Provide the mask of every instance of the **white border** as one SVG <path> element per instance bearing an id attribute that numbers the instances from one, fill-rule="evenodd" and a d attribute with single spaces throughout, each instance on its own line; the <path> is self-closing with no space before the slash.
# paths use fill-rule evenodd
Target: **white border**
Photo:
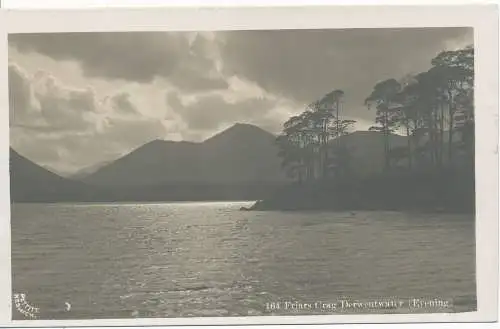
<path id="1" fill-rule="evenodd" d="M 11 321 L 10 298 L 2 298 L 0 306 L 0 325 L 19 327 L 75 326 L 186 325 L 277 324 L 368 323 L 422 322 L 488 322 L 497 320 L 498 296 L 498 90 L 498 14 L 495 6 L 425 6 L 383 7 L 379 6 L 278 8 L 211 8 L 129 9 L 44 11 L 2 11 L 0 18 L 0 52 L 2 85 L 7 86 L 7 56 L 6 33 L 88 31 L 134 31 L 173 30 L 184 31 L 207 30 L 273 29 L 389 27 L 473 26 L 476 51 L 476 155 L 477 213 L 476 228 L 477 290 L 478 312 L 447 314 L 362 315 L 274 316 L 198 318 L 85 320 L 51 320 Z M 1 227 L 0 232 L 0 272 L 0 296 L 11 297 L 9 199 L 7 184 L 3 184 L 0 206 Z M 0 131 L 0 142 L 3 152 L 0 159 L 0 182 L 8 182 L 8 94 L 6 86 L 0 95 L 1 113 L 0 121 L 4 126 Z"/>
<path id="2" fill-rule="evenodd" d="M 315 6 L 340 5 L 390 5 L 453 5 L 490 4 L 499 2 L 494 0 L 376 0 L 378 1 L 368 0 L 73 0 L 69 1 L 61 0 L 3 0 L 3 7 L 11 9 L 74 9 L 107 8 L 162 7 L 166 6 L 173 7 L 265 7 Z"/>

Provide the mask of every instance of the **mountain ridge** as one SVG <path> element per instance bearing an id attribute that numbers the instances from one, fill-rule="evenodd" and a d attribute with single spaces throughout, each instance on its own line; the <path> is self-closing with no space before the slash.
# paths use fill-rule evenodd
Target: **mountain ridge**
<path id="1" fill-rule="evenodd" d="M 238 198 L 261 199 L 264 193 L 278 186 L 290 183 L 291 179 L 286 177 L 282 168 L 274 135 L 258 127 L 246 124 L 240 124 L 231 127 L 200 142 L 153 140 L 135 149 L 122 157 L 102 166 L 94 173 L 80 179 L 63 177 L 47 170 L 21 155 L 11 148 L 11 187 L 13 200 L 21 202 L 40 201 L 123 201 L 212 200 Z M 341 143 L 347 145 L 353 157 L 352 165 L 355 171 L 366 173 L 378 171 L 383 167 L 382 149 L 383 145 L 382 134 L 368 131 L 357 131 L 340 138 Z M 406 136 L 391 136 L 391 145 L 396 146 L 406 145 Z"/>
<path id="2" fill-rule="evenodd" d="M 277 149 L 274 144 L 274 135 L 256 126 L 245 124 L 236 124 L 208 138 L 202 142 L 172 141 L 156 139 L 141 146 L 83 179 L 86 183 L 94 185 L 129 186 L 139 185 L 191 183 L 216 184 L 220 183 L 247 184 L 261 182 L 283 182 L 288 181 L 280 168 Z"/>

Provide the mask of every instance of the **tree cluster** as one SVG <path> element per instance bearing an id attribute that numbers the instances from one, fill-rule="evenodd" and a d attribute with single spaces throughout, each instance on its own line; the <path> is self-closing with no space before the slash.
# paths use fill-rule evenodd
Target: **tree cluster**
<path id="1" fill-rule="evenodd" d="M 364 102 L 369 110 L 375 109 L 375 125 L 369 129 L 381 133 L 383 142 L 384 170 L 388 171 L 396 165 L 404 163 L 406 168 L 435 168 L 452 167 L 458 160 L 468 159 L 473 166 L 474 156 L 474 48 L 470 46 L 463 49 L 442 52 L 433 59 L 429 70 L 400 80 L 388 79 L 377 83 Z M 340 141 L 339 137 L 348 134 L 355 121 L 342 118 L 342 101 L 345 96 L 343 90 L 334 90 L 311 104 L 299 115 L 293 116 L 284 123 L 282 133 L 277 137 L 283 167 L 290 176 L 300 182 L 346 176 L 349 172 L 350 152 Z M 395 147 L 390 146 L 390 138 L 395 132 L 407 137 L 407 145 Z"/>
<path id="2" fill-rule="evenodd" d="M 301 182 L 330 177 L 334 173 L 339 172 L 342 167 L 339 163 L 346 159 L 342 154 L 341 145 L 332 145 L 331 141 L 348 133 L 355 121 L 340 118 L 344 92 L 340 90 L 334 90 L 323 97 L 319 100 L 312 103 L 299 115 L 290 117 L 284 124 L 283 132 L 278 136 L 277 141 L 280 148 L 280 155 L 283 160 L 282 165 L 290 176 L 297 178 Z"/>

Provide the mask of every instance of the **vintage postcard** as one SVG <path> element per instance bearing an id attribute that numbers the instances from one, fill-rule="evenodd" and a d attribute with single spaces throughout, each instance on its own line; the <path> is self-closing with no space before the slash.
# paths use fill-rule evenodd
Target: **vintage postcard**
<path id="1" fill-rule="evenodd" d="M 2 13 L 2 83 L 2 158 L 2 201 L 2 285 L 1 324 L 12 326 L 54 326 L 355 323 L 496 321 L 498 305 L 498 16 L 496 6 L 342 7 L 307 8 L 171 9 L 59 11 L 8 11 Z"/>

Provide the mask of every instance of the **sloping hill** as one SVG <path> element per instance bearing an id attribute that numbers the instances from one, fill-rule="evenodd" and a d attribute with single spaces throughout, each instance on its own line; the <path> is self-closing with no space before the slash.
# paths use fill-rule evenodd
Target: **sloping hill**
<path id="1" fill-rule="evenodd" d="M 186 183 L 199 181 L 199 169 L 201 166 L 199 156 L 199 145 L 194 143 L 184 142 L 176 142 L 155 140 L 140 147 L 123 157 L 103 167 L 94 173 L 84 178 L 83 181 L 89 184 L 99 185 L 114 186 L 153 185 L 182 182 Z"/>
<path id="2" fill-rule="evenodd" d="M 89 192 L 82 183 L 69 180 L 59 176 L 51 172 L 32 162 L 12 149 L 10 149 L 10 180 L 11 202 L 37 202 L 60 201 L 70 201 L 83 199 L 87 196 Z"/>
<path id="3" fill-rule="evenodd" d="M 142 146 L 123 157 L 111 163 L 82 179 L 87 184 L 106 186 L 135 186 L 177 184 L 241 184 L 277 183 L 289 181 L 281 168 L 281 161 L 279 157 L 274 135 L 255 126 L 247 124 L 235 124 L 235 125 L 201 143 L 179 142 L 156 140 Z M 364 175 L 381 171 L 384 165 L 383 142 L 383 136 L 380 132 L 362 131 L 356 132 L 340 137 L 339 142 L 348 148 L 351 159 L 352 170 L 357 174 Z M 406 146 L 406 137 L 397 135 L 390 135 L 390 147 Z"/>
<path id="4" fill-rule="evenodd" d="M 287 180 L 281 168 L 281 161 L 278 155 L 278 149 L 275 142 L 276 137 L 272 134 L 258 127 L 247 124 L 237 124 L 223 132 L 205 141 L 201 146 L 202 157 L 205 164 L 204 167 L 209 169 L 205 174 L 209 175 L 203 179 L 214 182 L 241 183 L 251 182 L 255 183 L 264 182 L 282 182 Z"/>
<path id="5" fill-rule="evenodd" d="M 261 182 L 282 182 L 286 179 L 280 168 L 280 161 L 277 155 L 277 149 L 274 135 L 255 126 L 243 124 L 236 124 L 230 128 L 208 139 L 202 143 L 162 141 L 156 140 L 142 146 L 125 156 L 105 166 L 82 180 L 89 184 L 109 186 L 132 186 L 174 184 L 255 184 Z"/>

